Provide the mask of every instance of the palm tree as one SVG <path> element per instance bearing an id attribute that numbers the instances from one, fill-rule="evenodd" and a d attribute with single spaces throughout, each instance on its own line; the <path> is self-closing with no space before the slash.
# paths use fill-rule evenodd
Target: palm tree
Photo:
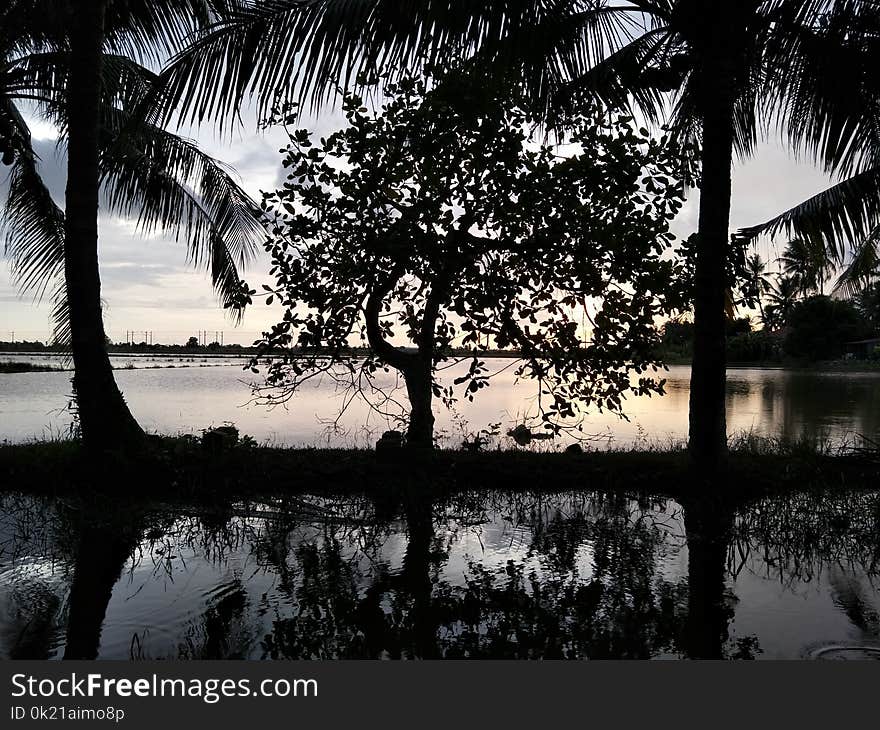
<path id="1" fill-rule="evenodd" d="M 70 56 L 67 94 L 68 176 L 65 201 L 64 232 L 64 266 L 74 368 L 74 384 L 84 443 L 113 447 L 136 440 L 144 434 L 127 407 L 115 382 L 107 353 L 101 309 L 97 243 L 98 239 L 97 213 L 100 184 L 99 126 L 101 119 L 101 73 L 105 0 L 93 0 L 73 15 L 69 32 Z"/>
<path id="2" fill-rule="evenodd" d="M 2 11 L 5 31 L 0 37 L 0 144 L 13 168 L 3 218 L 13 269 L 23 289 L 42 294 L 51 281 L 63 275 L 65 285 L 56 287 L 56 324 L 71 346 L 75 370 L 74 381 L 84 441 L 90 445 L 111 446 L 138 440 L 142 434 L 118 391 L 107 356 L 101 312 L 97 251 L 98 188 L 103 186 L 105 205 L 125 215 L 137 215 L 142 230 L 169 230 L 186 236 L 190 260 L 207 266 L 224 305 L 233 305 L 240 288 L 240 270 L 253 253 L 258 226 L 256 206 L 233 180 L 227 168 L 199 151 L 195 145 L 168 132 L 131 110 L 148 111 L 141 103 L 154 86 L 157 76 L 128 56 L 148 51 L 176 34 L 182 40 L 189 21 L 188 7 L 198 0 L 182 0 L 170 11 L 161 3 L 90 2 L 88 12 L 46 17 L 41 0 L 18 0 Z M 39 175 L 27 125 L 14 104 L 23 99 L 35 102 L 42 114 L 66 132 L 68 151 L 68 182 L 65 215 L 53 201 Z M 175 13 L 185 16 L 175 31 Z M 153 43 L 158 28 L 165 34 Z M 105 15 L 111 25 L 103 32 Z"/>
<path id="3" fill-rule="evenodd" d="M 762 235 L 784 234 L 802 240 L 814 250 L 824 250 L 827 261 L 843 269 L 833 288 L 851 295 L 870 284 L 880 264 L 880 78 L 875 71 L 880 65 L 880 5 L 870 0 L 825 2 L 820 22 L 802 24 L 791 37 L 798 72 L 782 79 L 776 92 L 777 107 L 780 111 L 779 124 L 796 149 L 820 161 L 826 172 L 839 178 L 834 185 L 765 222 L 739 232 L 744 239 L 753 241 Z"/>
<path id="4" fill-rule="evenodd" d="M 280 100 L 308 101 L 314 108 L 329 99 L 337 85 L 345 85 L 377 67 L 400 70 L 441 62 L 479 59 L 480 73 L 501 68 L 520 78 L 537 107 L 551 114 L 597 97 L 611 106 L 632 108 L 650 122 L 666 121 L 683 150 L 697 149 L 696 155 L 685 154 L 686 170 L 695 156 L 700 166 L 699 240 L 695 265 L 695 339 L 691 386 L 690 449 L 696 463 L 711 470 L 722 462 L 726 451 L 725 390 L 725 321 L 732 154 L 748 155 L 756 141 L 759 113 L 774 108 L 762 103 L 772 92 L 778 105 L 789 69 L 797 66 L 793 54 L 810 48 L 789 42 L 795 28 L 811 24 L 824 5 L 820 0 L 726 0 L 710 3 L 699 0 L 500 0 L 484 3 L 456 0 L 401 3 L 384 0 L 315 0 L 252 0 L 200 33 L 190 47 L 176 57 L 164 75 L 165 108 L 192 122 L 217 117 L 222 128 L 248 97 L 262 115 Z"/>
<path id="5" fill-rule="evenodd" d="M 771 281 L 766 273 L 766 264 L 759 254 L 755 253 L 746 258 L 746 271 L 749 286 L 753 292 L 759 308 L 761 320 L 765 322 L 765 313 L 763 303 L 763 297 L 771 285 Z"/>
<path id="6" fill-rule="evenodd" d="M 789 241 L 777 262 L 781 264 L 783 272 L 796 283 L 799 295 L 806 297 L 814 293 L 824 294 L 824 284 L 833 271 L 833 266 L 829 261 L 824 247 L 812 245 L 810 240 L 800 238 L 796 238 Z"/>
<path id="7" fill-rule="evenodd" d="M 766 308 L 765 325 L 772 330 L 778 330 L 785 326 L 792 311 L 798 300 L 800 291 L 800 283 L 795 277 L 784 275 L 778 275 L 771 283 L 767 294 L 768 304 Z"/>
<path id="8" fill-rule="evenodd" d="M 875 334 L 880 328 L 880 281 L 875 281 L 858 292 L 854 298 L 854 302 L 859 312 Z"/>

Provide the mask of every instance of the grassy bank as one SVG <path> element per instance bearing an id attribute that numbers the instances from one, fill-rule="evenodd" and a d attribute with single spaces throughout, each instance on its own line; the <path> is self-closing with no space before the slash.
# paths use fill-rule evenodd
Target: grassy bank
<path id="1" fill-rule="evenodd" d="M 689 472 L 687 454 L 682 450 L 584 452 L 579 454 L 500 451 L 477 453 L 439 450 L 427 453 L 410 453 L 404 450 L 381 454 L 373 451 L 275 448 L 254 446 L 251 442 L 224 448 L 208 448 L 194 437 L 170 438 L 153 437 L 150 451 L 136 458 L 110 455 L 99 464 L 86 459 L 77 441 L 63 441 L 0 445 L 0 480 L 6 489 L 47 493 L 88 492 L 207 499 L 232 496 L 255 497 L 292 493 L 329 494 L 362 493 L 376 495 L 416 492 L 436 494 L 487 489 L 559 492 L 572 490 L 641 494 L 682 499 L 712 491 L 740 500 L 771 494 L 812 489 L 876 489 L 880 470 L 880 455 L 867 451 L 839 455 L 817 452 L 801 446 L 746 439 L 735 445 L 724 475 L 710 484 L 693 480 Z"/>

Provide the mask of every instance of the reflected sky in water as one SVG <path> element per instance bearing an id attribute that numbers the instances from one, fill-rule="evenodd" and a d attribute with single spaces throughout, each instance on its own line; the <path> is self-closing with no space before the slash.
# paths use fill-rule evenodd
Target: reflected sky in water
<path id="1" fill-rule="evenodd" d="M 342 397 L 330 380 L 316 381 L 283 408 L 270 409 L 251 403 L 250 383 L 256 376 L 242 371 L 241 363 L 209 358 L 114 358 L 117 379 L 136 417 L 149 430 L 166 434 L 197 433 L 203 428 L 231 421 L 259 441 L 294 446 L 371 446 L 382 431 L 400 426 L 356 400 L 336 424 Z M 732 369 L 728 373 L 728 424 L 731 435 L 746 432 L 788 439 L 830 440 L 835 446 L 855 441 L 863 435 L 876 440 L 880 434 L 880 373 L 823 373 L 777 369 Z M 596 436 L 595 447 L 665 446 L 686 439 L 687 423 L 689 368 L 674 365 L 664 376 L 667 380 L 665 396 L 630 397 L 624 406 L 628 421 L 609 414 L 589 413 L 583 432 Z M 65 409 L 70 391 L 69 373 L 0 374 L 0 439 L 20 441 L 50 433 L 64 433 L 71 420 Z M 465 437 L 493 423 L 501 423 L 503 431 L 537 414 L 533 383 L 514 381 L 509 360 L 488 361 L 499 373 L 472 403 L 461 401 L 452 413 L 436 403 L 437 431 L 443 446 L 457 447 Z M 383 384 L 403 399 L 402 384 L 387 374 Z M 450 382 L 466 364 L 444 373 Z M 564 446 L 564 438 L 550 448 Z M 501 446 L 513 446 L 504 439 Z"/>
<path id="2" fill-rule="evenodd" d="M 876 588 L 880 563 L 880 493 L 796 494 L 737 507 L 582 493 L 559 495 L 465 491 L 438 502 L 405 495 L 393 498 L 286 496 L 266 503 L 234 503 L 196 508 L 104 504 L 100 514 L 72 500 L 47 500 L 12 494 L 0 502 L 0 653 L 1 657 L 197 658 L 432 658 L 455 657 L 536 658 L 874 658 L 880 655 L 880 602 Z"/>

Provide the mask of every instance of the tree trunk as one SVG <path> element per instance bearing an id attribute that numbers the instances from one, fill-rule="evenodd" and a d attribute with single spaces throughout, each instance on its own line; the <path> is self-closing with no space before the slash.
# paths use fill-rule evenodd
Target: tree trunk
<path id="1" fill-rule="evenodd" d="M 443 288 L 435 285 L 427 299 L 418 340 L 418 353 L 411 353 L 400 350 L 385 340 L 380 325 L 380 321 L 384 297 L 391 291 L 404 270 L 402 265 L 396 268 L 370 293 L 365 306 L 366 331 L 369 344 L 379 359 L 397 370 L 403 375 L 410 404 L 410 416 L 407 434 L 407 446 L 418 448 L 433 448 L 432 373 L 436 322 Z"/>
<path id="2" fill-rule="evenodd" d="M 685 633 L 686 651 L 689 658 L 698 659 L 722 659 L 724 644 L 729 635 L 728 625 L 732 615 L 725 609 L 724 600 L 726 563 L 729 542 L 733 525 L 733 516 L 730 510 L 709 495 L 686 503 L 684 514 L 688 552 L 688 614 Z"/>
<path id="3" fill-rule="evenodd" d="M 437 634 L 437 623 L 432 606 L 433 584 L 431 578 L 431 548 L 434 537 L 432 501 L 420 488 L 417 494 L 408 493 L 404 499 L 404 504 L 408 535 L 408 542 L 404 556 L 401 577 L 404 589 L 412 601 L 411 625 L 412 639 L 412 647 L 415 657 L 422 659 L 438 659 Z"/>
<path id="4" fill-rule="evenodd" d="M 404 378 L 410 403 L 410 416 L 407 434 L 407 446 L 419 448 L 433 448 L 433 431 L 434 419 L 432 411 L 432 381 L 430 360 L 425 361 L 420 357 L 418 361 L 404 371 Z"/>
<path id="5" fill-rule="evenodd" d="M 105 0 L 91 0 L 78 5 L 70 20 L 70 71 L 67 95 L 68 119 L 68 175 L 65 209 L 65 274 L 71 331 L 75 390 L 83 441 L 88 448 L 111 449 L 142 441 L 143 433 L 129 411 L 115 382 L 106 347 L 100 299 L 100 282 L 98 266 L 98 240 L 99 142 L 102 49 Z"/>
<path id="6" fill-rule="evenodd" d="M 689 448 L 692 461 L 698 472 L 709 479 L 718 473 L 726 458 L 727 442 L 725 409 L 726 363 L 725 329 L 726 263 L 729 240 L 729 220 L 731 196 L 731 169 L 734 132 L 733 128 L 734 96 L 731 52 L 724 48 L 731 42 L 723 36 L 727 32 L 716 19 L 712 24 L 718 30 L 713 35 L 718 44 L 717 57 L 706 63 L 703 69 L 703 127 L 698 247 L 695 265 L 694 318 L 695 329 L 691 379 Z"/>
<path id="7" fill-rule="evenodd" d="M 68 660 L 95 659 L 99 652 L 102 628 L 113 589 L 121 574 L 127 560 L 137 543 L 138 532 L 124 526 L 96 527 L 81 524 L 73 576 L 68 602 L 68 621 L 63 659 Z"/>

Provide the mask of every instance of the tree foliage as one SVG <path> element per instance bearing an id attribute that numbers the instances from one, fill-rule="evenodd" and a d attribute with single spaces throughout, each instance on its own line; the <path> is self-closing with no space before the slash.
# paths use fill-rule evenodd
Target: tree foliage
<path id="1" fill-rule="evenodd" d="M 836 359 L 842 355 L 847 342 L 857 340 L 868 335 L 869 331 L 855 306 L 851 302 L 834 299 L 826 296 L 813 296 L 794 305 L 788 319 L 789 329 L 784 341 L 785 353 L 793 357 L 807 359 L 812 361 Z"/>
<path id="2" fill-rule="evenodd" d="M 307 130 L 292 131 L 285 153 L 286 183 L 263 200 L 271 233 L 266 246 L 277 282 L 267 298 L 278 296 L 286 309 L 283 321 L 263 336 L 262 349 L 287 348 L 287 356 L 269 369 L 268 382 L 285 398 L 311 376 L 340 366 L 351 383 L 363 387 L 380 369 L 395 368 L 403 374 L 413 410 L 419 397 L 468 398 L 489 384 L 490 373 L 479 353 L 490 348 L 509 349 L 521 358 L 515 375 L 537 381 L 544 423 L 557 428 L 589 405 L 620 412 L 624 394 L 660 392 L 664 382 L 646 372 L 657 363 L 653 353 L 658 336 L 654 320 L 676 310 L 684 299 L 675 284 L 679 266 L 663 255 L 674 242 L 668 224 L 682 205 L 682 187 L 675 177 L 677 156 L 664 140 L 653 139 L 624 116 L 609 117 L 594 109 L 568 119 L 566 145 L 530 140 L 531 119 L 509 90 L 450 75 L 434 83 L 408 78 L 387 85 L 380 114 L 368 110 L 357 95 L 347 94 L 342 105 L 349 126 L 315 143 Z M 469 370 L 451 385 L 442 384 L 436 370 L 452 345 L 472 351 Z M 370 355 L 363 361 L 346 358 L 350 347 L 367 344 Z"/>

